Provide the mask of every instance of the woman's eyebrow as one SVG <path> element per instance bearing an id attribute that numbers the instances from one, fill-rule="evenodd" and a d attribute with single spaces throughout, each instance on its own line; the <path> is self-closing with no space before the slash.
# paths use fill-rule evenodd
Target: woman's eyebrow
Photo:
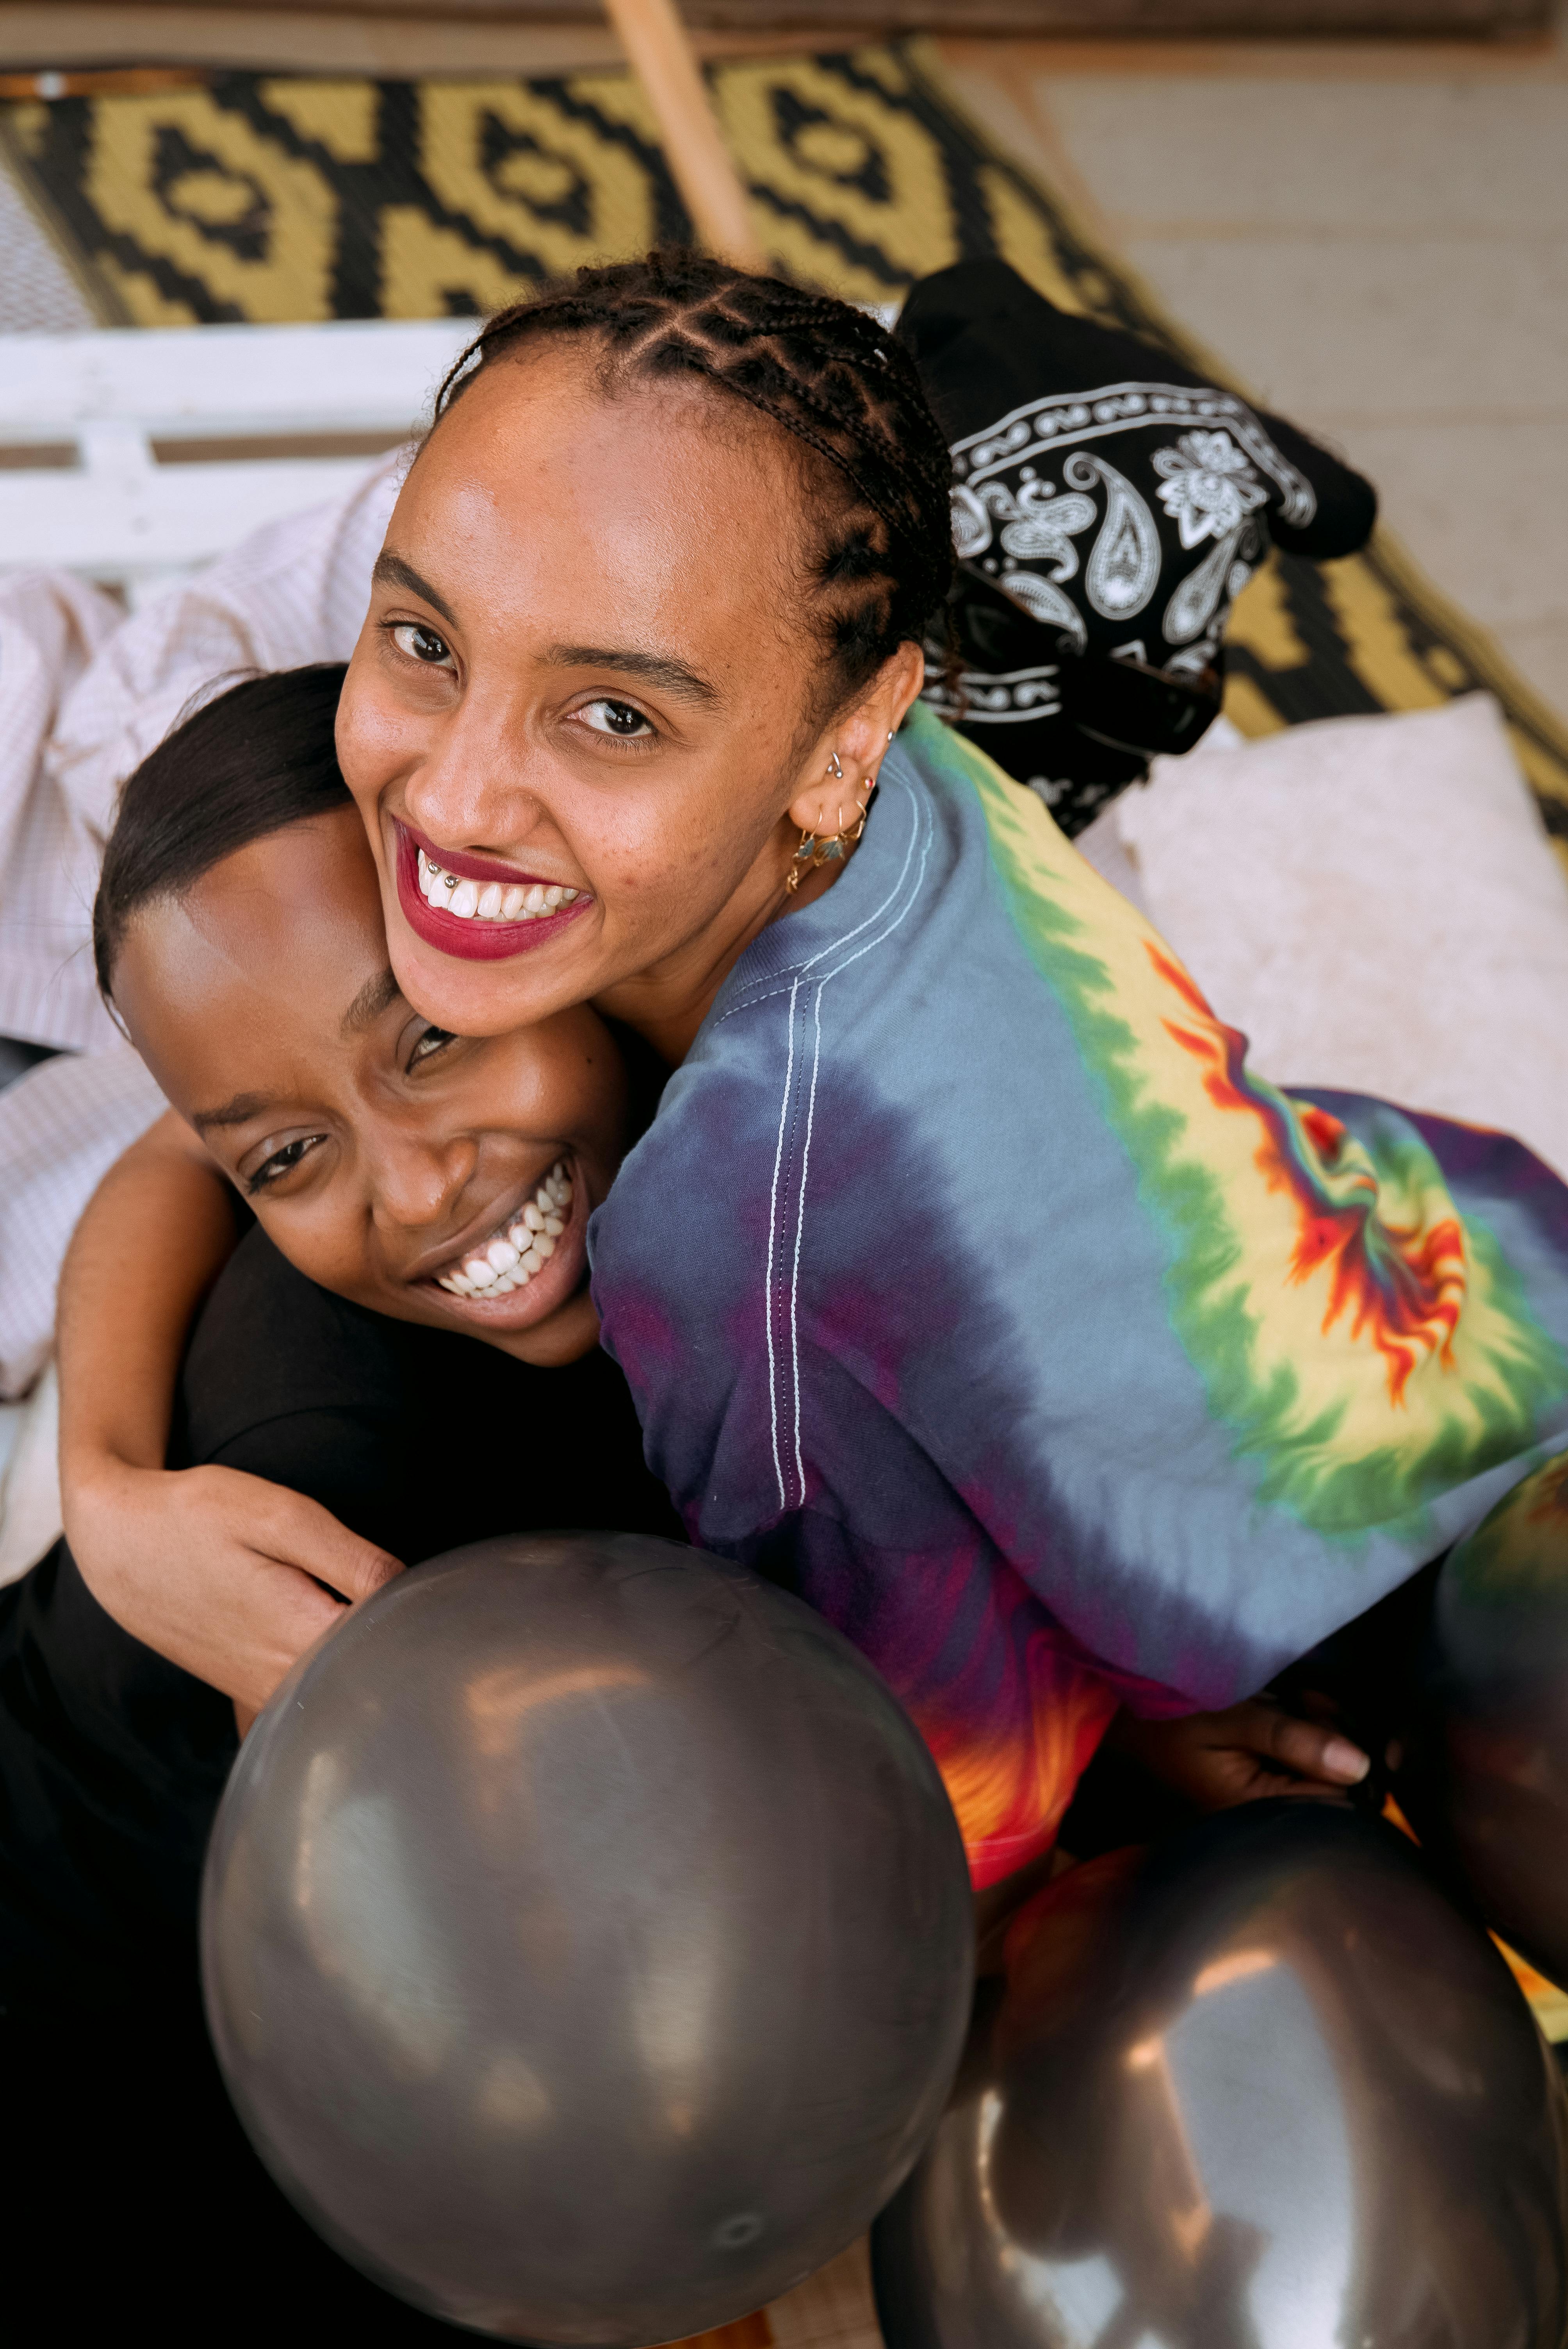
<path id="1" fill-rule="evenodd" d="M 382 1015 L 400 997 L 400 988 L 395 974 L 389 966 L 363 987 L 346 1009 L 340 1023 L 340 1032 L 346 1039 L 360 1034 L 375 1024 Z"/>
<path id="2" fill-rule="evenodd" d="M 716 688 L 678 659 L 630 649 L 560 644 L 550 647 L 544 657 L 551 665 L 614 669 L 660 686 L 676 697 L 712 704 L 720 698 Z"/>
<path id="3" fill-rule="evenodd" d="M 263 1114 L 271 1106 L 271 1097 L 256 1092 L 236 1094 L 220 1107 L 208 1111 L 193 1111 L 188 1122 L 198 1131 L 204 1132 L 211 1128 L 231 1127 L 245 1123 Z"/>
<path id="4" fill-rule="evenodd" d="M 461 626 L 456 614 L 443 597 L 405 560 L 394 553 L 384 550 L 378 556 L 373 567 L 372 579 L 374 585 L 388 584 L 400 586 L 425 601 L 454 627 Z"/>

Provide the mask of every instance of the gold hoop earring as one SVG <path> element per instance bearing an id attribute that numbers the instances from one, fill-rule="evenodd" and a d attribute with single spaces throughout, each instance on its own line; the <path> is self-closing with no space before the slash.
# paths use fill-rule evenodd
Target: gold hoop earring
<path id="1" fill-rule="evenodd" d="M 843 830 L 841 807 L 836 811 L 841 828 L 833 834 L 821 836 L 803 830 L 785 881 L 786 894 L 794 894 L 806 876 L 844 859 L 864 833 L 870 799 L 876 787 L 874 777 L 870 783 L 865 802 L 855 803 L 859 820 L 851 832 Z"/>

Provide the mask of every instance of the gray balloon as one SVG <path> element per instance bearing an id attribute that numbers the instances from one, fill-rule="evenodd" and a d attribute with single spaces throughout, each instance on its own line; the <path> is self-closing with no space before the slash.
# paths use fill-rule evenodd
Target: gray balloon
<path id="1" fill-rule="evenodd" d="M 646 2344 L 731 2322 L 790 2287 L 849 2243 L 898 2185 L 944 2107 L 970 2011 L 974 1923 L 962 1843 L 939 1776 L 919 1735 L 866 1661 L 811 1609 L 738 1568 L 651 1537 L 531 1537 L 477 1545 L 404 1576 L 356 1610 L 291 1674 L 241 1749 L 207 1857 L 201 1930 L 208 2020 L 232 2097 L 263 2162 L 319 2232 L 376 2281 L 434 2314 L 507 2339 L 563 2344 Z"/>
<path id="2" fill-rule="evenodd" d="M 1115 1853 L 1073 1871 L 1024 1911 L 1008 1941 L 1006 1984 L 982 2000 L 954 2103 L 918 2167 L 872 2234 L 877 2300 L 888 2349 L 1561 2349 L 1568 2319 L 1568 2108 L 1554 2064 L 1505 1965 L 1485 1936 L 1448 1904 L 1403 1837 L 1350 1807 L 1273 1801 L 1241 1807 L 1146 1852 Z"/>
<path id="3" fill-rule="evenodd" d="M 1562 1455 L 1514 1488 L 1473 1534 L 1451 1553 L 1438 1578 L 1416 1723 L 1397 1783 L 1399 1799 L 1439 1860 L 1450 1867 L 1490 1925 L 1554 1982 L 1568 1985 L 1568 1455 Z"/>

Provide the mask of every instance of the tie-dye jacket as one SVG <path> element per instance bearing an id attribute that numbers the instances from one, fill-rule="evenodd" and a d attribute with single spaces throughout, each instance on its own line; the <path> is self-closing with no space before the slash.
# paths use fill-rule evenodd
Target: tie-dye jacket
<path id="1" fill-rule="evenodd" d="M 1517 1143 L 1357 1097 L 1287 1095 L 1244 1066 L 1244 1040 L 1218 1021 L 1158 935 L 1071 850 L 1039 802 L 918 709 L 888 756 L 863 843 L 832 890 L 765 931 L 740 960 L 592 1229 L 594 1297 L 641 1413 L 648 1455 L 700 1543 L 785 1578 L 871 1656 L 921 1725 L 946 1776 L 980 1884 L 996 1879 L 1048 1843 L 1084 1763 L 1119 1700 L 1152 1712 L 1223 1705 L 1246 1693 L 1450 1544 L 1568 1433 L 1568 1191 Z"/>

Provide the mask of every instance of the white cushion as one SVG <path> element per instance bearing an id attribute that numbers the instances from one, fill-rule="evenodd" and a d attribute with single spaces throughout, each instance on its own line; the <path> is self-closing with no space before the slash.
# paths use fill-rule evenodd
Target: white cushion
<path id="1" fill-rule="evenodd" d="M 1429 712 L 1319 720 L 1236 747 L 1201 745 L 1183 760 L 1157 760 L 1148 783 L 1125 792 L 1110 810 L 1152 918 L 1191 970 L 1220 1018 L 1248 1034 L 1253 1065 L 1283 1083 L 1353 1090 L 1513 1133 L 1568 1176 L 1568 884 L 1490 696 L 1472 695 Z"/>

